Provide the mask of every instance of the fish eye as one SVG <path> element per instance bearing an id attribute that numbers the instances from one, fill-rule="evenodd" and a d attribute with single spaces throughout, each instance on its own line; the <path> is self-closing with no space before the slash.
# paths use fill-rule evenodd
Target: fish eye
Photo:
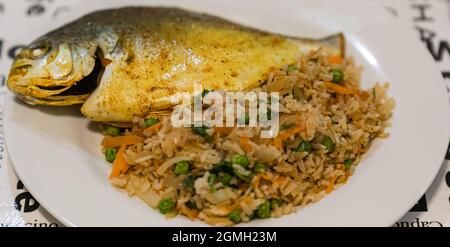
<path id="1" fill-rule="evenodd" d="M 31 51 L 31 58 L 36 59 L 43 57 L 49 50 L 49 46 L 45 44 L 44 45 L 32 46 L 29 47 L 29 48 Z"/>
<path id="2" fill-rule="evenodd" d="M 45 52 L 45 50 L 40 48 L 38 49 L 34 49 L 32 52 L 32 56 L 35 57 L 41 57 Z"/>

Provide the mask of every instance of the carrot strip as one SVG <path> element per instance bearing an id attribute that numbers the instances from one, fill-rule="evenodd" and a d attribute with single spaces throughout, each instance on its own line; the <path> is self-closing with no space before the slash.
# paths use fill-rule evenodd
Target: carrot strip
<path id="1" fill-rule="evenodd" d="M 331 177 L 331 178 L 328 185 L 326 189 L 326 193 L 328 194 L 332 192 L 333 191 L 336 180 L 336 177 L 332 176 L 334 177 Z"/>
<path id="2" fill-rule="evenodd" d="M 302 124 L 302 126 L 297 126 L 294 128 L 290 130 L 283 133 L 280 133 L 274 140 L 274 146 L 279 149 L 283 148 L 282 147 L 283 141 L 287 140 L 288 139 L 292 136 L 302 132 L 305 128 Z"/>
<path id="3" fill-rule="evenodd" d="M 128 135 L 126 136 L 122 136 L 116 137 L 106 136 L 103 140 L 101 144 L 104 147 L 117 147 L 121 146 L 132 145 L 142 141 L 144 140 L 141 137 L 132 135 Z"/>
<path id="4" fill-rule="evenodd" d="M 259 188 L 260 178 L 260 176 L 256 176 L 254 179 L 253 183 L 253 187 L 256 189 L 257 188 Z"/>
<path id="5" fill-rule="evenodd" d="M 243 149 L 245 152 L 249 153 L 253 151 L 253 147 L 250 143 L 250 138 L 248 137 L 240 137 L 240 145 Z"/>
<path id="6" fill-rule="evenodd" d="M 326 87 L 330 90 L 336 93 L 344 95 L 349 95 L 357 93 L 354 90 L 347 88 L 344 87 L 334 83 L 329 82 L 325 82 Z"/>
<path id="7" fill-rule="evenodd" d="M 247 196 L 243 198 L 242 197 L 241 202 L 243 202 L 247 204 L 252 202 L 253 201 L 251 197 L 249 196 Z"/>
<path id="8" fill-rule="evenodd" d="M 287 178 L 282 176 L 278 177 L 274 182 L 274 185 L 277 185 L 278 186 L 284 183 Z"/>
<path id="9" fill-rule="evenodd" d="M 272 181 L 272 176 L 266 173 L 263 173 L 261 176 L 261 178 L 266 179 L 264 180 Z"/>
<path id="10" fill-rule="evenodd" d="M 110 179 L 118 176 L 125 173 L 129 168 L 129 166 L 124 159 L 126 146 L 121 146 L 118 151 L 116 155 L 116 157 L 114 161 L 112 170 L 109 177 Z"/>
<path id="11" fill-rule="evenodd" d="M 329 56 L 329 59 L 328 57 L 330 64 L 342 64 L 343 60 L 344 59 L 340 56 Z"/>
<path id="12" fill-rule="evenodd" d="M 162 127 L 162 123 L 160 122 L 158 123 L 153 125 L 145 129 L 144 132 L 155 132 L 160 131 L 158 130 Z"/>
<path id="13" fill-rule="evenodd" d="M 233 128 L 231 127 L 217 127 L 214 129 L 216 133 L 218 133 L 222 135 L 229 135 L 233 130 Z"/>
<path id="14" fill-rule="evenodd" d="M 361 91 L 360 93 L 359 91 L 359 95 L 363 100 L 367 100 L 370 96 L 370 93 L 366 91 Z"/>
<path id="15" fill-rule="evenodd" d="M 279 149 L 282 149 L 282 140 L 280 138 L 276 138 L 274 141 L 274 146 Z"/>

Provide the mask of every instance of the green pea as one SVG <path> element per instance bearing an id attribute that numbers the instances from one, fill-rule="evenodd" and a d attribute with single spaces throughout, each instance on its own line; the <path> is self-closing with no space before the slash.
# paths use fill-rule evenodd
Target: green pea
<path id="1" fill-rule="evenodd" d="M 310 153 L 312 150 L 312 144 L 306 141 L 304 141 L 299 144 L 299 145 L 295 150 L 295 151 L 300 152 L 305 152 Z"/>
<path id="2" fill-rule="evenodd" d="M 265 165 L 261 163 L 257 163 L 254 167 L 253 170 L 254 172 L 258 174 L 258 173 L 262 173 L 266 170 L 266 166 Z"/>
<path id="3" fill-rule="evenodd" d="M 259 218 L 269 218 L 271 215 L 271 206 L 269 200 L 266 200 L 263 204 L 259 206 L 256 213 Z"/>
<path id="4" fill-rule="evenodd" d="M 174 168 L 174 173 L 178 176 L 183 174 L 187 174 L 188 173 L 190 168 L 189 167 L 189 163 L 186 161 L 181 161 L 177 163 L 176 162 L 175 170 Z"/>
<path id="5" fill-rule="evenodd" d="M 145 122 L 145 127 L 147 128 L 159 123 L 160 121 L 159 119 L 153 118 L 148 118 L 150 119 L 146 119 Z"/>
<path id="6" fill-rule="evenodd" d="M 120 128 L 114 126 L 106 125 L 105 128 L 106 133 L 111 136 L 119 136 L 121 132 Z"/>
<path id="7" fill-rule="evenodd" d="M 327 137 L 324 137 L 322 141 L 322 145 L 324 145 L 328 152 L 333 152 L 335 149 L 336 144 L 333 141 L 330 137 L 326 136 Z"/>
<path id="8" fill-rule="evenodd" d="M 105 151 L 105 158 L 108 162 L 113 163 L 116 157 L 117 151 L 115 148 L 107 148 Z"/>
<path id="9" fill-rule="evenodd" d="M 272 209 L 279 206 L 283 203 L 283 200 L 275 198 L 272 198 L 270 201 L 270 205 Z"/>
<path id="10" fill-rule="evenodd" d="M 241 216 L 240 218 L 241 212 L 241 210 L 237 209 L 233 211 L 228 214 L 228 217 L 232 222 L 237 223 L 241 222 Z"/>
<path id="11" fill-rule="evenodd" d="M 172 199 L 168 198 L 160 201 L 158 206 L 159 210 L 162 214 L 166 214 L 174 210 L 176 206 L 176 204 Z"/>
<path id="12" fill-rule="evenodd" d="M 348 170 L 352 167 L 350 166 L 353 166 L 353 161 L 351 159 L 347 159 L 346 161 L 345 159 L 344 166 L 346 170 Z"/>
<path id="13" fill-rule="evenodd" d="M 230 184 L 232 177 L 231 175 L 227 173 L 223 173 L 223 175 L 219 176 L 219 182 L 221 182 L 224 186 L 228 186 Z"/>
<path id="14" fill-rule="evenodd" d="M 343 82 L 344 78 L 344 74 L 342 70 L 340 69 L 333 69 L 332 72 L 333 78 L 333 82 L 338 84 L 342 82 Z"/>
<path id="15" fill-rule="evenodd" d="M 248 157 L 245 155 L 238 155 L 234 156 L 232 160 L 233 164 L 237 164 L 243 167 L 248 167 L 249 163 Z"/>

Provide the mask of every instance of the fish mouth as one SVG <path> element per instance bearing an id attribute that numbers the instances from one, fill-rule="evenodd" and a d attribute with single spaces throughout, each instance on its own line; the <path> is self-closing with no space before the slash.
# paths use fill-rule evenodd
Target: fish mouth
<path id="1" fill-rule="evenodd" d="M 73 79 L 62 80 L 63 82 L 45 78 L 25 79 L 24 77 L 31 65 L 23 64 L 17 64 L 20 66 L 14 66 L 11 70 L 7 84 L 8 88 L 18 97 L 28 103 L 34 105 L 47 105 L 58 106 L 83 104 L 91 94 L 97 87 L 105 67 L 102 62 L 103 56 L 100 50 L 96 52 L 94 69 L 85 77 L 74 75 L 69 76 Z M 70 82 L 72 80 L 75 82 Z"/>

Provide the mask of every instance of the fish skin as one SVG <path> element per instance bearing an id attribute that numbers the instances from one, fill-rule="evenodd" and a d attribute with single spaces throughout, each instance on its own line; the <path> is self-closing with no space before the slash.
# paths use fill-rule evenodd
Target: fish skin
<path id="1" fill-rule="evenodd" d="M 10 90 L 27 102 L 33 104 L 58 105 L 82 104 L 81 112 L 91 120 L 102 122 L 131 122 L 135 116 L 144 117 L 160 112 L 166 111 L 172 107 L 171 99 L 175 94 L 185 92 L 192 93 L 195 83 L 201 83 L 204 89 L 213 90 L 244 91 L 262 84 L 272 70 L 294 62 L 305 48 L 316 48 L 320 46 L 320 42 L 307 39 L 294 38 L 265 32 L 236 24 L 217 17 L 173 8 L 147 7 L 126 7 L 126 8 L 106 10 L 91 13 L 38 39 L 27 48 L 21 51 L 14 63 L 7 83 Z M 93 92 L 77 95 L 68 94 L 70 88 L 94 71 L 96 56 L 100 56 L 106 66 L 98 86 Z M 33 60 L 34 50 L 43 46 L 47 47 L 46 55 Z M 342 47 L 331 47 L 329 51 L 342 55 Z"/>

